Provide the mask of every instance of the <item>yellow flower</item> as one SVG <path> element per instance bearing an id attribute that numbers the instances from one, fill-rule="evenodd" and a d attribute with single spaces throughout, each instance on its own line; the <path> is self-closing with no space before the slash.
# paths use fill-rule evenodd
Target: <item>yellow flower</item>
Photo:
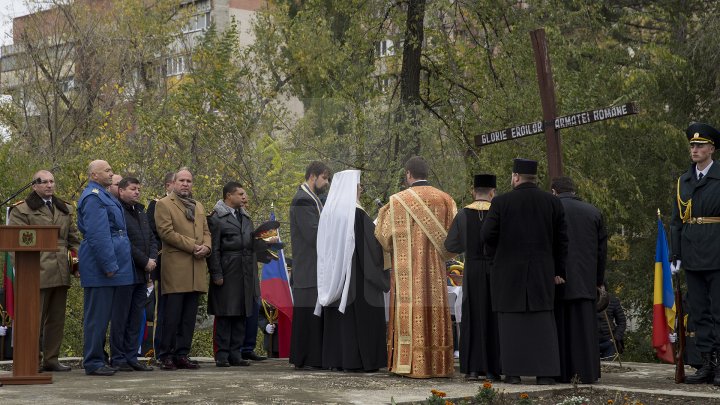
<path id="1" fill-rule="evenodd" d="M 489 381 L 485 381 L 483 384 L 483 388 L 486 389 L 491 389 L 492 387 L 492 383 Z"/>
<path id="2" fill-rule="evenodd" d="M 528 399 L 529 397 L 527 393 L 521 393 L 519 397 L 521 399 Z"/>
<path id="3" fill-rule="evenodd" d="M 610 405 L 614 404 L 614 400 L 610 399 L 606 402 Z"/>
<path id="4" fill-rule="evenodd" d="M 453 405 L 453 403 L 451 401 L 447 400 L 445 401 L 445 405 Z"/>
<path id="5" fill-rule="evenodd" d="M 438 397 L 442 398 L 446 396 L 446 393 L 438 390 L 432 389 L 431 392 L 434 395 Z"/>

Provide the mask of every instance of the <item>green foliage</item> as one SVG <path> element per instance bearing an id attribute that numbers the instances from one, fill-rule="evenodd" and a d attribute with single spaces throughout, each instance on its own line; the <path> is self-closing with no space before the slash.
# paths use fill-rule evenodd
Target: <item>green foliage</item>
<path id="1" fill-rule="evenodd" d="M 226 180 L 241 180 L 251 197 L 250 212 L 257 221 L 265 218 L 273 205 L 280 220 L 286 222 L 289 203 L 309 161 L 324 160 L 336 171 L 352 168 L 362 169 L 366 192 L 361 202 L 367 207 L 401 189 L 404 162 L 412 155 L 421 154 L 432 164 L 431 182 L 453 195 L 460 206 L 467 204 L 471 175 L 483 171 L 499 175 L 499 192 L 507 192 L 512 157 L 539 159 L 541 185 L 549 186 L 544 137 L 533 136 L 477 149 L 473 136 L 542 117 L 529 31 L 545 26 L 555 83 L 557 110 L 560 115 L 634 101 L 642 108 L 639 115 L 561 130 L 564 171 L 578 183 L 580 196 L 602 209 L 611 235 L 608 284 L 639 320 L 638 353 L 645 353 L 645 339 L 649 334 L 656 210 L 660 208 L 667 223 L 673 202 L 673 183 L 688 161 L 683 129 L 693 119 L 720 124 L 718 4 L 695 0 L 682 2 L 626 1 L 425 1 L 419 105 L 408 105 L 400 100 L 400 83 L 407 13 L 402 3 L 376 0 L 278 0 L 256 14 L 253 44 L 241 48 L 237 23 L 192 39 L 192 49 L 177 34 L 192 13 L 191 7 L 178 8 L 175 0 L 113 2 L 107 13 L 96 13 L 76 2 L 59 8 L 66 20 L 48 40 L 41 30 L 28 29 L 21 41 L 31 51 L 23 62 L 32 68 L 18 74 L 19 85 L 2 91 L 14 95 L 12 103 L 0 106 L 0 122 L 9 127 L 10 137 L 0 140 L 0 195 L 6 195 L 26 183 L 37 168 L 57 166 L 58 195 L 74 201 L 86 180 L 85 167 L 91 159 L 106 158 L 118 173 L 131 173 L 143 182 L 143 199 L 162 194 L 162 175 L 187 164 L 194 173 L 194 196 L 210 208 L 219 197 Z M 162 68 L 168 55 L 186 55 L 190 73 L 166 80 Z M 69 71 L 77 72 L 74 91 L 61 91 Z M 82 299 L 71 290 L 71 307 Z M 76 343 L 67 343 L 66 351 L 77 353 Z M 70 317 L 79 317 L 82 310 L 69 308 Z M 74 334 L 79 323 L 68 319 Z M 383 49 L 381 41 L 392 41 Z"/>

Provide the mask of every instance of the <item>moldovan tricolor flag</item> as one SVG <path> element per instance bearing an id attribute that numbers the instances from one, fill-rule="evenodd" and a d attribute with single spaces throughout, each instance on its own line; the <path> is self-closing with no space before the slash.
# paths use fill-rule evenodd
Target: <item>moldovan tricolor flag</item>
<path id="1" fill-rule="evenodd" d="M 10 319 L 14 319 L 14 277 L 14 271 L 9 252 L 0 252 L 2 265 L 0 267 L 2 270 L 3 282 L 3 286 L 5 293 L 5 302 L 1 303 Z M 9 222 L 9 216 L 10 208 L 8 207 L 6 211 L 6 226 Z M 0 319 L 0 325 L 2 325 L 2 319 Z M 0 350 L 2 350 L 1 346 Z"/>
<path id="2" fill-rule="evenodd" d="M 673 329 L 675 321 L 675 306 L 668 250 L 667 237 L 661 219 L 658 217 L 658 232 L 656 248 L 654 280 L 653 321 L 653 325 L 652 344 L 656 351 L 656 356 L 663 361 L 670 363 L 674 363 L 674 357 L 672 345 L 669 339 L 669 334 Z"/>
<path id="3" fill-rule="evenodd" d="M 277 326 L 278 340 L 278 353 L 281 358 L 289 357 L 290 338 L 292 328 L 293 302 L 283 250 L 281 249 L 278 253 L 279 259 L 270 261 L 269 263 L 263 265 L 260 285 L 262 298 L 275 307 L 278 311 L 278 322 Z M 270 220 L 275 220 L 274 211 L 270 215 Z"/>

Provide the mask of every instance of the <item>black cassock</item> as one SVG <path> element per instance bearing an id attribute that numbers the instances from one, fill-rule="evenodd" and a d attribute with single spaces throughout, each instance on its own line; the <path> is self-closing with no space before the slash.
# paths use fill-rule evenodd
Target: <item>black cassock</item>
<path id="1" fill-rule="evenodd" d="M 600 360 L 597 347 L 598 335 L 596 308 L 597 286 L 604 284 L 607 249 L 607 234 L 601 212 L 590 204 L 582 201 L 573 193 L 562 193 L 558 195 L 564 207 L 569 241 L 566 269 L 566 283 L 557 286 L 555 312 L 560 350 L 561 370 L 559 378 L 560 382 L 569 383 L 576 377 L 583 383 L 592 383 L 600 379 Z"/>
<path id="2" fill-rule="evenodd" d="M 445 244 L 447 250 L 454 253 L 465 253 L 462 288 L 463 292 L 459 350 L 461 372 L 467 374 L 473 372 L 483 375 L 489 373 L 499 376 L 501 371 L 500 364 L 500 351 L 497 314 L 492 311 L 490 281 L 492 258 L 486 255 L 484 247 L 480 240 L 480 232 L 482 220 L 487 213 L 487 208 L 481 206 L 476 202 L 466 207 L 457 214 L 450 228 Z"/>
<path id="3" fill-rule="evenodd" d="M 389 291 L 389 272 L 383 270 L 383 258 L 381 246 L 374 236 L 374 224 L 362 209 L 356 208 L 355 223 L 355 250 L 353 254 L 351 276 L 347 303 L 344 314 L 338 311 L 339 300 L 328 306 L 323 308 L 323 340 L 322 363 L 324 368 L 340 369 L 354 371 L 373 371 L 387 366 L 386 329 L 383 291 Z"/>

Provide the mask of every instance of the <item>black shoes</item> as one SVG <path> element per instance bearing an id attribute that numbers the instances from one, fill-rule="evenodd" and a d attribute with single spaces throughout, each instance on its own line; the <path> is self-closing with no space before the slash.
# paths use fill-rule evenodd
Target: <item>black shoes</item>
<path id="1" fill-rule="evenodd" d="M 258 361 L 263 361 L 267 359 L 267 357 L 257 355 L 255 352 L 243 352 L 241 355 L 243 359 L 247 360 Z"/>
<path id="2" fill-rule="evenodd" d="M 179 369 L 199 369 L 200 367 L 198 363 L 196 362 L 191 361 L 188 357 L 184 356 L 182 356 L 177 358 L 175 362 L 175 366 Z"/>
<path id="3" fill-rule="evenodd" d="M 229 367 L 231 366 L 229 362 L 226 360 L 216 360 L 215 365 L 216 363 L 216 367 Z"/>
<path id="4" fill-rule="evenodd" d="M 115 371 L 131 372 L 133 371 L 133 367 L 132 367 L 126 362 L 122 363 L 114 364 L 113 367 L 114 368 L 117 370 Z"/>
<path id="5" fill-rule="evenodd" d="M 162 360 L 160 360 L 160 367 L 162 370 L 171 371 L 177 370 L 177 368 L 178 368 L 170 357 L 167 358 Z"/>
<path id="6" fill-rule="evenodd" d="M 686 377 L 684 382 L 687 384 L 694 384 L 713 383 L 715 378 L 716 358 L 715 353 L 701 353 L 703 364 L 694 374 Z"/>
<path id="7" fill-rule="evenodd" d="M 131 362 L 127 363 L 133 370 L 138 371 L 153 371 L 154 368 L 145 364 L 138 362 Z"/>
<path id="8" fill-rule="evenodd" d="M 506 376 L 504 380 L 505 383 L 510 384 L 520 384 L 521 382 L 521 378 L 518 376 Z"/>
<path id="9" fill-rule="evenodd" d="M 539 385 L 555 385 L 556 383 L 555 379 L 551 377 L 536 377 L 536 384 Z"/>
<path id="10" fill-rule="evenodd" d="M 110 376 L 114 375 L 116 371 L 115 370 L 111 368 L 106 366 L 101 367 L 91 372 L 86 372 L 87 375 L 98 376 Z"/>
<path id="11" fill-rule="evenodd" d="M 237 366 L 246 367 L 251 365 L 250 361 L 246 360 L 242 359 L 244 360 L 237 360 L 239 361 L 232 360 L 228 363 L 233 366 Z"/>
<path id="12" fill-rule="evenodd" d="M 47 372 L 63 372 L 70 371 L 72 367 L 64 365 L 63 365 L 59 363 L 52 363 L 43 365 L 41 370 Z"/>
<path id="13" fill-rule="evenodd" d="M 490 372 L 487 372 L 485 375 L 485 380 L 487 380 L 497 382 L 501 381 L 501 377 L 499 374 L 495 374 Z"/>

